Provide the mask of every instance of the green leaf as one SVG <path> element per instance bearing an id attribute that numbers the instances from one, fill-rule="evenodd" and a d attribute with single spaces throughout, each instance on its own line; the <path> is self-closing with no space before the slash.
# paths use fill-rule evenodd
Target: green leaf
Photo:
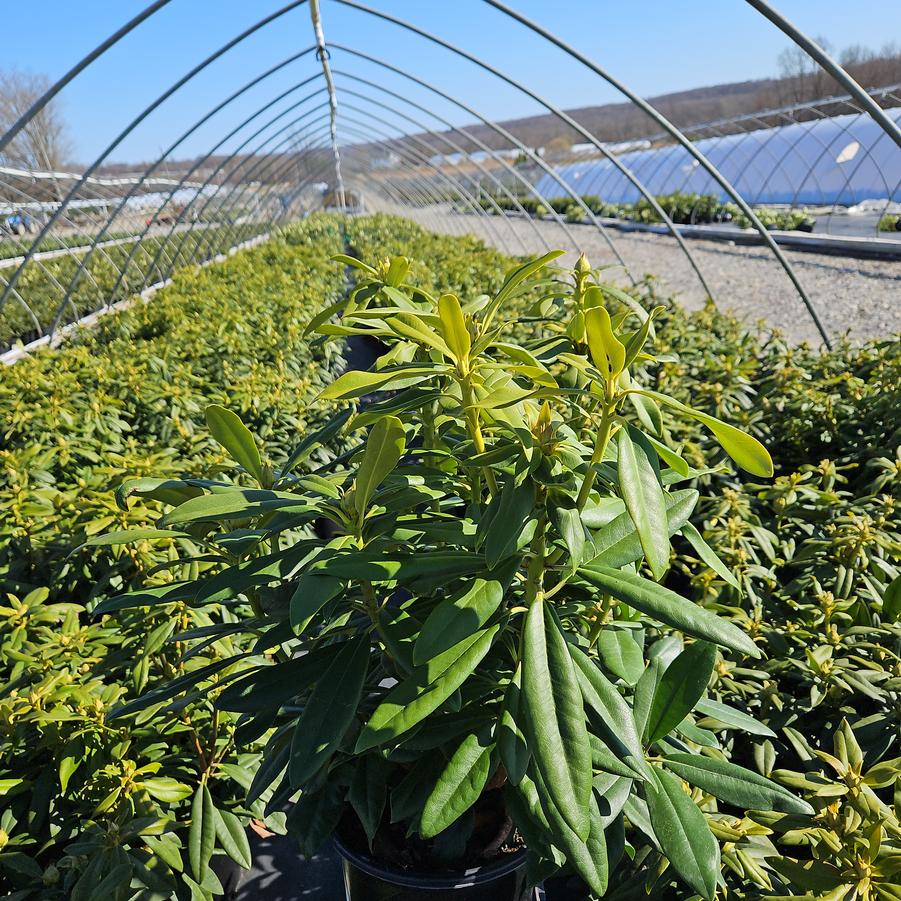
<path id="1" fill-rule="evenodd" d="M 499 495 L 498 506 L 490 522 L 485 540 L 485 559 L 492 570 L 500 561 L 516 552 L 519 538 L 528 522 L 535 503 L 535 484 L 528 478 L 519 486 L 515 485 L 514 477 L 510 475 Z"/>
<path id="2" fill-rule="evenodd" d="M 585 838 L 580 838 L 569 826 L 552 804 L 547 804 L 548 790 L 540 775 L 536 772 L 536 784 L 543 808 L 552 828 L 553 844 L 564 853 L 569 864 L 588 885 L 594 895 L 602 898 L 606 893 L 609 875 L 609 868 L 603 818 L 594 791 L 590 792 L 588 802 L 589 831 Z"/>
<path id="3" fill-rule="evenodd" d="M 524 725 L 534 766 L 548 788 L 550 800 L 569 827 L 583 840 L 589 835 L 589 798 L 591 791 L 591 756 L 582 697 L 568 645 L 552 609 L 547 610 L 544 601 L 534 601 L 527 612 L 522 638 L 522 704 L 525 714 Z"/>
<path id="4" fill-rule="evenodd" d="M 381 821 L 387 798 L 387 764 L 382 757 L 376 754 L 368 754 L 360 758 L 348 794 L 348 800 L 359 818 L 371 846 L 375 834 Z"/>
<path id="5" fill-rule="evenodd" d="M 111 532 L 91 537 L 85 541 L 83 546 L 111 546 L 128 544 L 144 540 L 149 540 L 165 538 L 182 538 L 190 540 L 194 540 L 192 536 L 183 532 L 163 529 L 145 528 L 136 528 Z"/>
<path id="6" fill-rule="evenodd" d="M 573 572 L 584 561 L 586 556 L 593 557 L 590 541 L 590 536 L 586 536 L 586 531 L 582 521 L 580 511 L 575 507 L 558 506 L 554 511 L 557 527 L 569 553 L 569 560 L 568 565 Z"/>
<path id="7" fill-rule="evenodd" d="M 607 731 L 610 741 L 622 748 L 622 757 L 631 769 L 645 778 L 653 778 L 653 774 L 645 759 L 644 750 L 632 712 L 622 695 L 585 653 L 576 646 L 570 645 L 570 652 L 576 668 L 578 683 L 586 705 L 595 712 Z"/>
<path id="8" fill-rule="evenodd" d="M 609 627 L 602 630 L 598 637 L 597 648 L 604 668 L 630 685 L 634 685 L 640 679 L 645 667 L 642 650 L 635 638 L 631 629 Z"/>
<path id="9" fill-rule="evenodd" d="M 165 803 L 174 803 L 188 797 L 192 794 L 190 787 L 170 777 L 152 777 L 141 780 L 141 786 L 153 797 Z"/>
<path id="10" fill-rule="evenodd" d="M 511 784 L 518 785 L 526 773 L 530 759 L 530 751 L 520 724 L 524 715 L 521 711 L 521 667 L 519 664 L 505 692 L 503 710 L 497 732 L 497 743 L 499 754 Z"/>
<path id="11" fill-rule="evenodd" d="M 685 753 L 673 753 L 664 758 L 663 764 L 678 776 L 708 793 L 743 810 L 758 810 L 811 815 L 815 812 L 812 806 L 771 779 L 729 762 L 697 754 Z"/>
<path id="12" fill-rule="evenodd" d="M 392 384 L 395 388 L 411 386 L 439 373 L 439 370 L 433 367 L 411 366 L 374 371 L 352 370 L 344 373 L 329 386 L 321 392 L 320 398 L 332 400 L 359 398 L 376 391 L 383 390 Z"/>
<path id="13" fill-rule="evenodd" d="M 614 336 L 610 315 L 601 302 L 599 305 L 590 307 L 585 314 L 585 323 L 588 343 L 592 361 L 606 380 L 611 381 L 617 378 L 624 368 L 626 352 L 624 345 Z M 601 292 L 597 286 L 591 286 L 586 292 L 586 303 L 589 293 L 593 291 Z"/>
<path id="14" fill-rule="evenodd" d="M 884 593 L 882 609 L 882 619 L 887 624 L 892 624 L 901 618 L 901 576 L 898 576 L 889 584 Z"/>
<path id="15" fill-rule="evenodd" d="M 337 826 L 344 808 L 345 786 L 340 784 L 335 780 L 329 780 L 319 790 L 302 792 L 300 799 L 291 808 L 287 817 L 288 832 L 297 839 L 302 856 L 308 859 L 314 856 L 334 831 Z"/>
<path id="16" fill-rule="evenodd" d="M 191 810 L 191 822 L 188 834 L 188 847 L 191 870 L 197 880 L 203 882 L 215 845 L 216 810 L 209 790 L 206 784 L 202 783 L 195 792 Z"/>
<path id="17" fill-rule="evenodd" d="M 321 428 L 305 436 L 298 446 L 293 451 L 279 473 L 283 477 L 291 472 L 298 464 L 302 462 L 317 448 L 321 446 L 328 446 L 330 442 L 341 430 L 354 412 L 353 408 L 342 410 L 336 414 Z"/>
<path id="18" fill-rule="evenodd" d="M 355 481 L 354 505 L 358 515 L 362 518 L 377 487 L 395 468 L 405 450 L 405 431 L 401 422 L 397 417 L 391 415 L 378 419 L 368 435 L 362 460 L 359 465 Z"/>
<path id="19" fill-rule="evenodd" d="M 617 569 L 637 561 L 642 555 L 643 549 L 631 515 L 626 511 L 615 516 L 597 530 L 592 539 L 593 547 L 589 553 L 590 559 L 583 565 L 591 565 L 598 563 Z M 667 529 L 669 536 L 678 532 L 687 521 L 697 502 L 699 495 L 695 489 L 682 489 L 664 495 L 667 514 Z"/>
<path id="20" fill-rule="evenodd" d="M 773 462 L 767 449 L 756 439 L 737 428 L 709 415 L 696 410 L 666 395 L 641 388 L 640 392 L 662 404 L 669 406 L 696 420 L 709 429 L 722 447 L 737 465 L 753 475 L 769 478 L 774 474 Z"/>
<path id="21" fill-rule="evenodd" d="M 359 638 L 345 642 L 317 683 L 307 702 L 294 730 L 289 765 L 289 778 L 293 786 L 301 786 L 310 780 L 330 759 L 355 717 L 369 665 L 370 647 L 368 633 Z"/>
<path id="22" fill-rule="evenodd" d="M 431 659 L 392 689 L 376 709 L 360 734 L 355 749 L 356 754 L 389 741 L 406 732 L 444 703 L 466 680 L 488 652 L 501 626 L 496 625 L 488 629 L 475 633 L 443 653 Z"/>
<path id="23" fill-rule="evenodd" d="M 542 256 L 527 262 L 513 270 L 506 278 L 502 286 L 485 310 L 482 329 L 486 331 L 497 311 L 504 302 L 513 295 L 517 288 L 528 278 L 539 271 L 552 261 L 566 252 L 561 250 L 555 250 L 547 253 Z"/>
<path id="24" fill-rule="evenodd" d="M 656 687 L 643 737 L 648 742 L 655 742 L 667 735 L 690 713 L 699 699 L 705 694 L 716 660 L 716 645 L 699 640 L 685 648 L 664 671 Z"/>
<path id="25" fill-rule="evenodd" d="M 720 855 L 718 843 L 710 831 L 704 815 L 675 778 L 665 771 L 657 770 L 657 788 L 646 782 L 645 794 L 649 809 L 651 824 L 663 852 L 684 881 L 696 892 L 708 901 L 713 901 L 716 888 L 716 881 L 720 871 Z"/>
<path id="26" fill-rule="evenodd" d="M 681 532 L 689 542 L 703 562 L 726 582 L 736 589 L 740 588 L 739 582 L 728 568 L 707 543 L 693 524 L 689 522 L 682 527 Z"/>
<path id="27" fill-rule="evenodd" d="M 463 366 L 468 360 L 471 348 L 471 337 L 467 328 L 461 306 L 457 297 L 452 294 L 442 294 L 438 301 L 438 309 L 444 339 L 457 361 Z"/>
<path id="28" fill-rule="evenodd" d="M 247 518 L 280 509 L 289 510 L 295 513 L 314 512 L 318 509 L 313 506 L 308 498 L 285 492 L 277 492 L 260 489 L 234 489 L 229 491 L 199 496 L 191 499 L 165 514 L 159 521 L 160 526 L 166 526 L 201 521 L 211 521 Z"/>
<path id="29" fill-rule="evenodd" d="M 238 463 L 262 485 L 266 482 L 267 478 L 256 443 L 252 434 L 237 414 L 218 404 L 212 404 L 206 407 L 205 413 L 207 425 L 213 437 L 228 453 Z"/>
<path id="30" fill-rule="evenodd" d="M 220 846 L 233 861 L 243 868 L 248 869 L 252 866 L 252 855 L 245 827 L 237 816 L 231 812 L 216 809 L 216 833 Z"/>
<path id="31" fill-rule="evenodd" d="M 745 713 L 732 707 L 708 698 L 704 698 L 695 705 L 695 711 L 705 717 L 716 721 L 732 729 L 766 737 L 776 737 L 776 733 L 766 725 L 762 723 Z M 716 728 L 708 724 L 707 728 Z M 701 720 L 700 725 L 706 725 Z"/>
<path id="32" fill-rule="evenodd" d="M 642 446 L 631 441 L 628 428 L 621 428 L 617 436 L 618 452 L 618 470 L 620 489 L 627 509 L 635 525 L 645 557 L 656 580 L 662 577 L 669 565 L 670 550 L 667 515 L 663 492 L 655 469 Z"/>
<path id="33" fill-rule="evenodd" d="M 342 580 L 326 574 L 314 572 L 307 572 L 300 576 L 290 602 L 290 623 L 296 634 L 302 634 L 303 630 L 313 616 L 326 604 L 342 591 L 344 584 Z"/>
<path id="34" fill-rule="evenodd" d="M 504 568 L 508 571 L 497 578 L 478 578 L 466 589 L 442 600 L 427 617 L 415 645 L 413 656 L 413 663 L 419 665 L 447 650 L 481 628 L 500 607 L 507 586 L 512 578 L 513 566 Z"/>
<path id="35" fill-rule="evenodd" d="M 579 575 L 602 592 L 607 593 L 659 621 L 697 638 L 716 643 L 755 658 L 760 657 L 760 651 L 747 634 L 728 621 L 682 597 L 676 593 L 638 575 L 598 565 L 578 569 Z"/>
<path id="36" fill-rule="evenodd" d="M 494 745 L 488 728 L 476 733 L 471 733 L 461 742 L 435 784 L 422 809 L 419 830 L 423 838 L 433 838 L 453 823 L 475 803 L 481 795 L 491 773 L 492 765 L 491 761 Z"/>

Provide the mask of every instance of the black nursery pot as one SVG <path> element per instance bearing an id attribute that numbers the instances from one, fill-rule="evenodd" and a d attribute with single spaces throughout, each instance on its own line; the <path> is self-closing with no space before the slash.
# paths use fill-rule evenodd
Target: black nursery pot
<path id="1" fill-rule="evenodd" d="M 525 851 L 520 851 L 500 858 L 490 863 L 455 874 L 406 871 L 387 866 L 366 855 L 355 852 L 335 837 L 334 844 L 342 859 L 347 901 L 446 901 L 532 901 L 534 894 L 527 886 L 525 868 Z"/>

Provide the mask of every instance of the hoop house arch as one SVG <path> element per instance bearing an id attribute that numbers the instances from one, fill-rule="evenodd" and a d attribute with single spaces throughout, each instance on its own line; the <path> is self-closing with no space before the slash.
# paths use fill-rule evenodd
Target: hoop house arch
<path id="1" fill-rule="evenodd" d="M 610 204 L 644 204 L 660 240 L 679 254 L 698 291 L 719 301 L 723 289 L 712 276 L 710 263 L 661 194 L 711 195 L 746 221 L 754 239 L 782 273 L 786 291 L 828 346 L 830 337 L 815 297 L 777 235 L 757 215 L 761 204 L 839 206 L 898 201 L 901 179 L 901 137 L 898 86 L 867 92 L 813 40 L 763 0 L 747 0 L 749 12 L 807 53 L 846 93 L 820 101 L 680 128 L 609 70 L 601 52 L 585 53 L 501 0 L 480 0 L 511 37 L 525 33 L 602 85 L 615 90 L 657 129 L 646 148 L 616 149 L 545 96 L 541 70 L 523 80 L 473 49 L 375 6 L 351 0 L 292 0 L 238 24 L 220 46 L 190 61 L 156 97 L 138 103 L 93 162 L 78 171 L 32 171 L 8 164 L 4 152 L 52 100 L 112 65 L 142 30 L 172 20 L 179 4 L 157 0 L 97 44 L 40 97 L 0 139 L 0 214 L 21 211 L 39 225 L 33 233 L 11 235 L 9 252 L 0 259 L 0 349 L 56 340 L 65 326 L 168 279 L 178 267 L 214 258 L 335 200 L 351 216 L 362 208 L 400 211 L 437 230 L 478 233 L 508 252 L 546 250 L 557 242 L 574 251 L 593 245 L 633 283 L 643 272 L 621 224 L 597 210 L 593 195 Z M 581 137 L 593 158 L 554 164 L 485 110 L 483 92 L 459 87 L 476 82 L 454 76 L 476 71 L 480 85 L 506 93 Z M 405 58 L 354 44 L 328 21 L 339 8 L 389 36 L 398 34 L 446 60 L 446 76 L 438 82 Z M 124 174 L 112 162 L 131 137 L 152 125 L 164 150 L 139 170 Z M 275 29 L 291 28 L 299 49 L 274 64 L 263 52 L 245 66 L 247 48 L 261 48 Z M 216 81 L 209 100 L 184 121 L 196 85 Z M 207 147 L 184 164 L 185 147 Z"/>

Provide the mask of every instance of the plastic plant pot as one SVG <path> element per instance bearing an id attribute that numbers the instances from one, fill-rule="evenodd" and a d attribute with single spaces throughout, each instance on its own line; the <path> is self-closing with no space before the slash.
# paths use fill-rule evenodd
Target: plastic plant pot
<path id="1" fill-rule="evenodd" d="M 335 836 L 334 844 L 341 857 L 347 901 L 446 901 L 533 901 L 535 893 L 527 887 L 525 868 L 525 852 L 521 851 L 501 857 L 487 864 L 454 874 L 407 871 L 388 866 L 366 855 L 353 851 Z"/>

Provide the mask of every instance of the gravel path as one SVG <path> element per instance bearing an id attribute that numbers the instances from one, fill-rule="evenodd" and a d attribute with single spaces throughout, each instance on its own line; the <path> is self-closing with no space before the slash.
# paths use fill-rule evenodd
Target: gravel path
<path id="1" fill-rule="evenodd" d="M 856 340 L 901 333 L 901 261 L 860 260 L 783 249 L 831 336 L 848 331 Z M 761 319 L 781 330 L 790 340 L 819 342 L 819 335 L 798 293 L 774 256 L 764 247 L 739 246 L 705 240 L 686 240 L 718 304 L 751 321 Z M 452 234 L 473 233 L 511 254 L 544 253 L 547 247 L 585 251 L 594 265 L 617 262 L 607 243 L 592 225 L 568 225 L 577 246 L 555 222 L 460 215 L 449 210 L 393 208 L 380 204 L 380 209 L 404 215 L 433 230 Z M 651 273 L 688 308 L 697 308 L 704 303 L 705 293 L 698 278 L 678 244 L 670 236 L 610 231 L 611 239 L 636 278 Z M 575 262 L 571 256 L 562 261 Z"/>

